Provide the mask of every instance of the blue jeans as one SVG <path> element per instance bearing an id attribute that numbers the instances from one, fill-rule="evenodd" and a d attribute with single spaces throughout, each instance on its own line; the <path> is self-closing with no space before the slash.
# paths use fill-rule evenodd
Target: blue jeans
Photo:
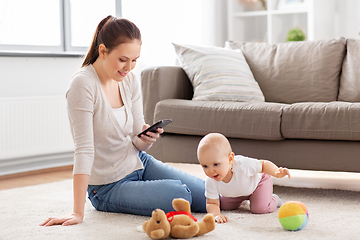
<path id="1" fill-rule="evenodd" d="M 139 156 L 143 164 L 144 168 L 133 172 L 117 182 L 104 185 L 88 185 L 88 196 L 93 206 L 99 211 L 125 213 L 150 216 L 154 209 L 161 209 L 166 212 L 174 211 L 171 201 L 175 198 L 183 198 L 190 202 L 192 212 L 206 212 L 205 182 L 201 179 L 159 161 L 144 152 L 140 152 Z"/>

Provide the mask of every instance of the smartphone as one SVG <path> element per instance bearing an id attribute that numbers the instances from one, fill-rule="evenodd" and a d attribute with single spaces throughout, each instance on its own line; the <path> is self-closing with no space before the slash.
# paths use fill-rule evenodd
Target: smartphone
<path id="1" fill-rule="evenodd" d="M 166 120 L 161 120 L 157 122 L 142 132 L 137 135 L 140 139 L 141 135 L 145 134 L 146 136 L 146 133 L 150 131 L 155 133 L 157 132 L 157 128 L 162 128 L 168 125 L 168 124 L 172 122 L 172 120 L 170 119 L 164 119 Z"/>

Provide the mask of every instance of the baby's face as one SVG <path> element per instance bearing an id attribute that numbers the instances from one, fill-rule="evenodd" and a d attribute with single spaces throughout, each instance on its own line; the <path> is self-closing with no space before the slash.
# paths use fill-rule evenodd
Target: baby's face
<path id="1" fill-rule="evenodd" d="M 203 169 L 205 174 L 209 177 L 217 181 L 224 181 L 226 182 L 231 179 L 231 171 L 232 163 L 229 159 L 229 156 L 225 154 L 217 149 L 208 149 L 206 150 L 200 151 L 198 154 L 199 161 Z"/>

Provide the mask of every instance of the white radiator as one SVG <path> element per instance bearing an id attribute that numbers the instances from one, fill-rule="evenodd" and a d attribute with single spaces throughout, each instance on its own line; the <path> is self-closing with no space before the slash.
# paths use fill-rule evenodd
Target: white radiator
<path id="1" fill-rule="evenodd" d="M 66 107 L 66 99 L 63 96 L 59 97 L 4 98 L 0 98 L 0 175 L 31 170 L 67 165 L 71 164 L 72 159 L 73 143 L 70 130 Z"/>

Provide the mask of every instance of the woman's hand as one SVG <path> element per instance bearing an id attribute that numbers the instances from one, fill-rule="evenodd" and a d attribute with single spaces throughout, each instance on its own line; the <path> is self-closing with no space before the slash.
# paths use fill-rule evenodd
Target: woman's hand
<path id="1" fill-rule="evenodd" d="M 84 215 L 84 211 L 86 195 L 88 185 L 89 175 L 83 174 L 74 174 L 73 179 L 74 202 L 74 208 L 73 213 L 69 216 L 60 218 L 58 217 L 49 218 L 44 222 L 39 226 L 44 226 L 61 225 L 66 226 L 80 223 L 83 221 Z"/>
<path id="2" fill-rule="evenodd" d="M 140 138 L 141 140 L 149 145 L 153 144 L 160 136 L 164 131 L 163 128 L 157 128 L 157 132 L 155 133 L 150 131 L 145 134 L 142 134 Z M 142 131 L 146 130 L 151 125 L 146 124 L 142 127 Z"/>
<path id="3" fill-rule="evenodd" d="M 79 214 L 74 213 L 69 216 L 60 218 L 56 217 L 48 218 L 44 223 L 40 224 L 40 226 L 44 226 L 61 225 L 65 226 L 77 224 L 82 222 L 84 217 Z"/>
<path id="4" fill-rule="evenodd" d="M 148 131 L 145 136 L 145 134 L 142 134 L 138 139 L 136 144 L 138 149 L 141 151 L 145 151 L 149 149 L 152 145 L 160 136 L 164 131 L 163 128 L 157 128 L 157 132 L 155 133 Z M 146 130 L 151 125 L 146 124 L 142 127 L 142 131 Z"/>

